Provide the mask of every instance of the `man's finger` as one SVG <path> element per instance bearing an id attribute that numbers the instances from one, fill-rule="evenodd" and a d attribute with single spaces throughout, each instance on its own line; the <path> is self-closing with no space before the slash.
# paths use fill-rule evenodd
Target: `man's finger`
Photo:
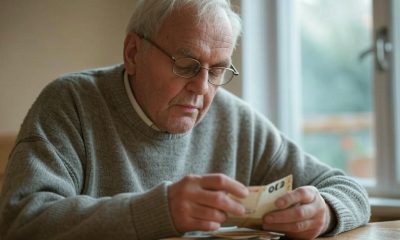
<path id="1" fill-rule="evenodd" d="M 192 207 L 190 216 L 195 219 L 209 221 L 221 223 L 225 221 L 226 219 L 226 215 L 224 212 L 217 209 L 212 208 L 200 205 L 194 205 Z"/>
<path id="2" fill-rule="evenodd" d="M 313 187 L 307 186 L 309 187 L 301 187 L 294 190 L 279 198 L 275 201 L 276 206 L 280 209 L 284 209 L 296 204 L 305 204 L 313 202 L 318 193 L 318 190 Z"/>
<path id="3" fill-rule="evenodd" d="M 192 218 L 183 224 L 188 228 L 186 229 L 195 229 L 199 231 L 211 231 L 216 230 L 220 228 L 221 224 L 217 222 L 203 220 L 199 219 Z"/>
<path id="4" fill-rule="evenodd" d="M 240 198 L 246 197 L 249 193 L 247 188 L 241 183 L 225 175 L 221 174 L 211 174 L 207 175 L 204 175 L 201 179 L 200 183 L 202 187 L 206 189 L 220 191 L 224 191 L 233 195 Z"/>
<path id="5" fill-rule="evenodd" d="M 279 223 L 293 223 L 295 222 L 313 218 L 317 213 L 319 209 L 312 205 L 313 204 L 309 204 L 301 205 L 300 204 L 293 207 L 278 211 L 273 212 L 269 214 L 264 217 L 264 222 L 268 224 Z"/>
<path id="6" fill-rule="evenodd" d="M 313 220 L 304 220 L 304 221 L 288 223 L 284 224 L 277 223 L 269 224 L 263 224 L 263 229 L 266 230 L 280 232 L 293 232 L 291 233 L 302 232 L 307 231 L 314 228 L 315 226 L 315 221 Z"/>
<path id="7" fill-rule="evenodd" d="M 243 205 L 229 197 L 225 192 L 209 190 L 202 189 L 198 194 L 199 197 L 196 200 L 197 203 L 202 205 L 209 206 L 234 215 L 242 215 L 245 213 L 245 209 Z"/>

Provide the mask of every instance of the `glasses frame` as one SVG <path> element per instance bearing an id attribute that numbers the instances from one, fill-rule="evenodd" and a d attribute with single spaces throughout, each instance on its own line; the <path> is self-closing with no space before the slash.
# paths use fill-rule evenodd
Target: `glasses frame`
<path id="1" fill-rule="evenodd" d="M 191 59 L 198 63 L 199 67 L 199 71 L 192 73 L 194 74 L 190 76 L 186 76 L 176 73 L 175 68 L 177 59 L 178 61 L 179 59 L 170 54 L 164 49 L 156 43 L 150 39 L 145 37 L 142 35 L 138 34 L 139 37 L 144 40 L 148 42 L 159 50 L 171 59 L 173 62 L 172 72 L 177 76 L 188 79 L 194 77 L 199 73 L 201 69 L 205 69 L 208 71 L 214 69 L 223 69 L 226 71 L 231 71 L 233 74 L 231 78 L 227 81 L 221 84 L 217 84 L 211 81 L 210 82 L 210 78 L 208 78 L 208 82 L 213 85 L 218 86 L 222 86 L 228 84 L 234 77 L 239 75 L 239 73 L 237 69 L 236 69 L 232 63 L 229 68 L 223 67 L 214 67 L 208 68 L 202 65 L 201 64 L 199 60 L 189 57 L 182 57 L 186 59 Z"/>

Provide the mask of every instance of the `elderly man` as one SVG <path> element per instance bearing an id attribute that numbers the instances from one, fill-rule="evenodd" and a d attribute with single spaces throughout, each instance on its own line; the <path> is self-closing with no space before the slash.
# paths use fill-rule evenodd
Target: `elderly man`
<path id="1" fill-rule="evenodd" d="M 328 167 L 304 152 L 286 138 L 264 117 L 253 110 L 242 101 L 219 87 L 229 82 L 238 72 L 231 62 L 231 56 L 240 32 L 240 18 L 232 11 L 228 1 L 208 0 L 147 0 L 138 2 L 130 22 L 124 46 L 124 64 L 115 66 L 62 76 L 45 88 L 31 108 L 21 128 L 16 145 L 11 155 L 0 203 L 0 234 L 3 239 L 152 239 L 181 235 L 188 231 L 218 229 L 226 220 L 228 215 L 244 215 L 244 206 L 227 196 L 246 197 L 249 191 L 244 186 L 264 184 L 293 173 L 295 189 L 274 202 L 279 210 L 264 216 L 262 228 L 285 233 L 292 237 L 310 239 L 324 234 L 332 235 L 360 226 L 368 221 L 370 213 L 367 196 L 363 188 L 339 171 Z"/>

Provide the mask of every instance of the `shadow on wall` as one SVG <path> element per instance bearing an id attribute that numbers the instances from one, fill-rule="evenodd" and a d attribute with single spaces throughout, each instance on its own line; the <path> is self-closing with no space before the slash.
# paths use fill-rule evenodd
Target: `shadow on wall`
<path id="1" fill-rule="evenodd" d="M 0 135 L 0 190 L 3 184 L 4 174 L 8 158 L 11 151 L 15 143 L 16 136 L 14 135 Z"/>

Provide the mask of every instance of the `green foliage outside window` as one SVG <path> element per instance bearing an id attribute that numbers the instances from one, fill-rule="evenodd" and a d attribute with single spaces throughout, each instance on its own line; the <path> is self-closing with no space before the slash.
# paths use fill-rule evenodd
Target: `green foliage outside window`
<path id="1" fill-rule="evenodd" d="M 372 46 L 372 18 L 371 0 L 301 0 L 299 5 L 301 24 L 301 65 L 303 118 L 305 122 L 319 116 L 335 116 L 340 115 L 355 116 L 360 113 L 372 118 L 373 100 L 373 57 L 369 55 L 360 60 L 361 53 Z M 372 174 L 370 168 L 362 173 L 354 172 L 351 161 L 361 161 L 370 163 L 374 153 L 372 141 L 373 137 L 372 120 L 370 128 L 338 129 L 330 132 L 318 131 L 303 134 L 303 144 L 307 151 L 315 155 L 324 162 L 344 170 L 353 175 L 362 175 L 359 177 L 371 177 Z M 344 144 L 351 141 L 351 144 Z"/>

